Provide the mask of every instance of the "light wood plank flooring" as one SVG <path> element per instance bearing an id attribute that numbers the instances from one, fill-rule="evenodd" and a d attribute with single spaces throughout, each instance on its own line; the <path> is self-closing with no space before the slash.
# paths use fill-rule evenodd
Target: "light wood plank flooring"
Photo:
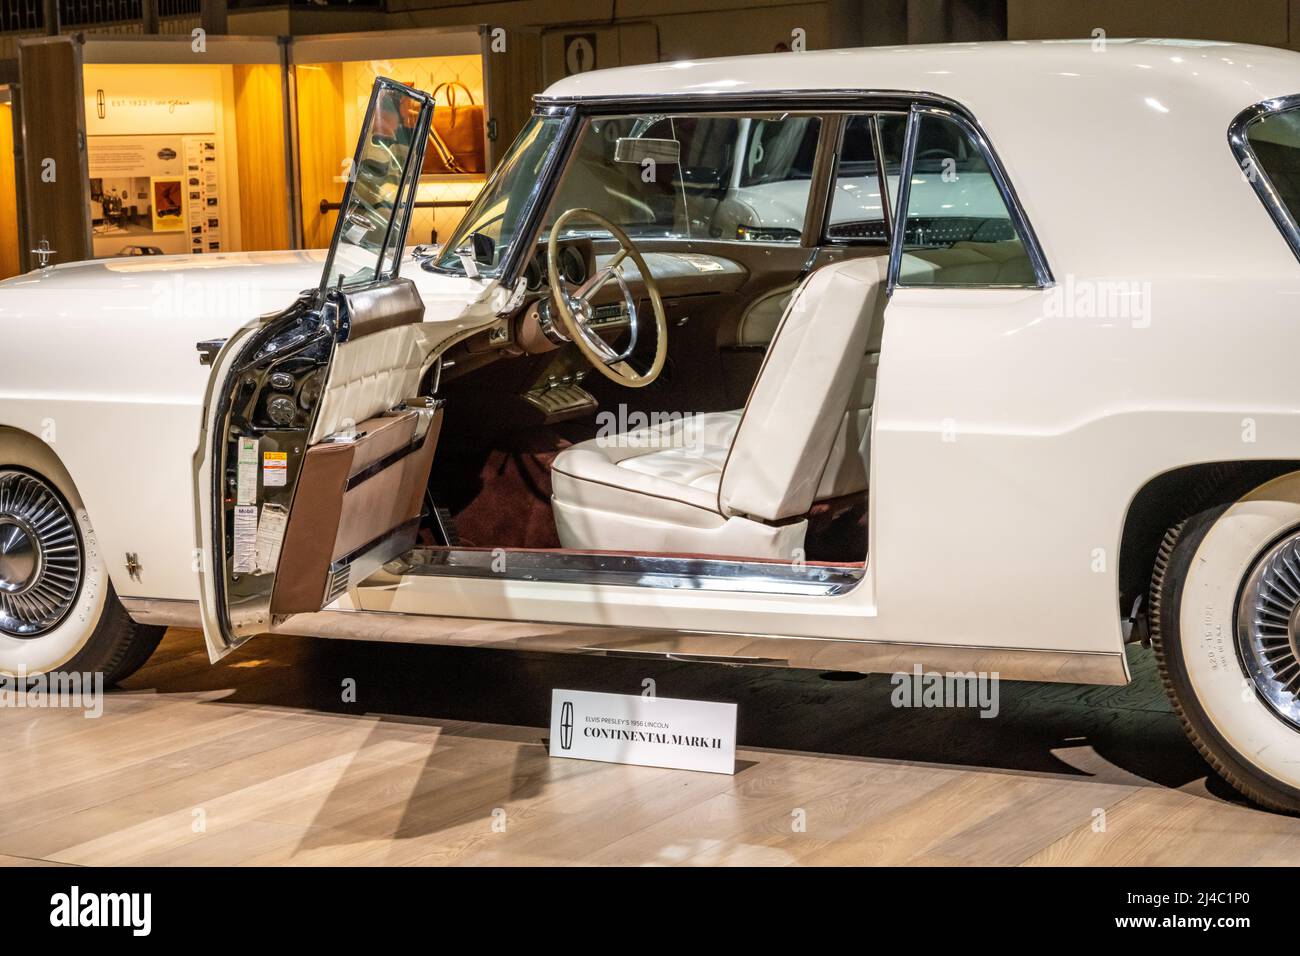
<path id="1" fill-rule="evenodd" d="M 1157 864 L 1290 864 L 1300 858 L 1300 821 L 1248 807 L 1208 771 L 1183 737 L 1142 650 L 1132 652 L 1137 681 L 1125 688 L 1004 684 L 1000 716 L 984 720 L 971 711 L 894 709 L 887 678 L 831 679 L 814 672 L 434 647 L 410 647 L 281 637 L 259 639 L 213 669 L 196 632 L 173 629 L 147 667 L 108 697 L 102 718 L 86 719 L 79 711 L 0 708 L 0 866 L 48 864 L 688 864 Z M 739 771 L 734 777 L 550 759 L 544 743 L 552 687 L 639 693 L 649 677 L 661 696 L 737 701 L 740 717 Z M 355 682 L 356 702 L 344 701 L 345 682 Z"/>

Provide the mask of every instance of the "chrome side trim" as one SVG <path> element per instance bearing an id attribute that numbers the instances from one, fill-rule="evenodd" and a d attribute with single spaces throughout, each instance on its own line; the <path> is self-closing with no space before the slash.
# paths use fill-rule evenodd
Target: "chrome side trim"
<path id="1" fill-rule="evenodd" d="M 201 614 L 198 602 L 173 599 L 146 598 L 119 596 L 119 600 L 131 618 L 138 623 L 199 630 L 202 626 Z"/>
<path id="2" fill-rule="evenodd" d="M 538 581 L 592 585 L 616 585 L 733 592 L 829 596 L 846 593 L 862 581 L 864 567 L 840 567 L 669 556 L 476 550 L 462 549 L 421 548 L 413 550 L 384 569 L 393 576 L 428 576 Z"/>
<path id="3" fill-rule="evenodd" d="M 1245 179 L 1249 181 L 1271 217 L 1289 244 L 1295 256 L 1300 260 L 1300 227 L 1260 164 L 1247 136 L 1248 128 L 1255 122 L 1269 115 L 1300 107 L 1300 93 L 1260 102 L 1248 107 L 1236 116 L 1229 126 L 1227 134 L 1228 141 Z"/>
<path id="4" fill-rule="evenodd" d="M 1130 678 L 1123 653 L 911 644 L 566 625 L 470 619 L 351 610 L 328 610 L 310 614 L 299 614 L 272 629 L 272 633 L 326 638 L 627 657 L 869 673 L 911 673 L 918 665 L 924 672 L 997 674 L 1003 680 L 1124 686 Z M 123 597 L 128 613 L 143 623 L 193 628 L 199 626 L 196 603 Z"/>

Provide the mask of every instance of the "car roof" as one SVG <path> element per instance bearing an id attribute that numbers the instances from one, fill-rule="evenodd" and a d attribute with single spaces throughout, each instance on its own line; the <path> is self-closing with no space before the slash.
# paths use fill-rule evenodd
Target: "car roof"
<path id="1" fill-rule="evenodd" d="M 726 94 L 850 90 L 921 92 L 955 99 L 979 115 L 1000 113 L 999 106 L 1013 108 L 1022 115 L 1027 107 L 1049 109 L 1083 89 L 1122 96 L 1133 93 L 1135 85 L 1157 85 L 1177 103 L 1183 98 L 1228 102 L 1233 112 L 1276 95 L 1299 92 L 1300 53 L 1268 47 L 1216 41 L 1168 39 L 1084 39 L 957 43 L 828 50 L 672 61 L 581 73 L 556 82 L 541 95 L 546 98 L 618 97 L 720 93 Z"/>
<path id="2" fill-rule="evenodd" d="M 1125 275 L 1134 270 L 1188 269 L 1187 256 L 1162 258 L 1156 246 L 1213 248 L 1216 268 L 1273 272 L 1297 264 L 1237 164 L 1227 140 L 1228 126 L 1253 103 L 1300 92 L 1300 53 L 1258 46 L 1211 41 L 1156 39 L 1087 39 L 946 44 L 813 51 L 658 63 L 579 74 L 554 83 L 542 100 L 717 94 L 725 95 L 855 90 L 930 94 L 959 103 L 983 128 L 1002 161 L 1053 270 Z"/>

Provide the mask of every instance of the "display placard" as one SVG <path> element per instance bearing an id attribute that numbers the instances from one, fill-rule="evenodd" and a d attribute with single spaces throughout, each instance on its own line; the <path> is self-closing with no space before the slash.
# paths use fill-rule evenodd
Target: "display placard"
<path id="1" fill-rule="evenodd" d="M 553 689 L 549 756 L 729 774 L 735 773 L 737 704 L 726 703 Z"/>

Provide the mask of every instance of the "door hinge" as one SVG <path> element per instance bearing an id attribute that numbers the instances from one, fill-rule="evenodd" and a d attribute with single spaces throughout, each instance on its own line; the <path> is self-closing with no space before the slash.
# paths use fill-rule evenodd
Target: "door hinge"
<path id="1" fill-rule="evenodd" d="M 199 354 L 199 361 L 202 366 L 211 366 L 215 360 L 217 355 L 227 340 L 223 338 L 221 339 L 214 339 L 197 342 L 195 347 Z"/>

